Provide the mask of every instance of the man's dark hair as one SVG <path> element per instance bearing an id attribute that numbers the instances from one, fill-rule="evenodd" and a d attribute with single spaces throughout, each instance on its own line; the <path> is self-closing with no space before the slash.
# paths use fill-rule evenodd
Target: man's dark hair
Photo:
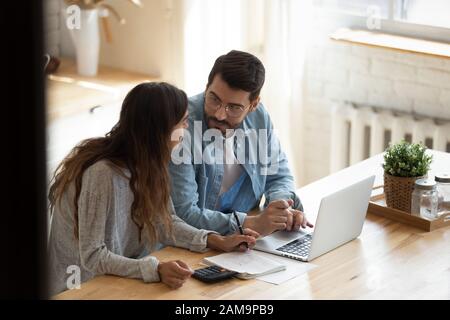
<path id="1" fill-rule="evenodd" d="M 252 101 L 259 96 L 262 87 L 265 79 L 265 69 L 261 61 L 253 55 L 242 51 L 233 50 L 228 53 L 217 58 L 209 75 L 207 87 L 209 87 L 214 79 L 215 75 L 220 74 L 223 80 L 233 89 L 239 89 L 250 92 L 250 101 Z"/>

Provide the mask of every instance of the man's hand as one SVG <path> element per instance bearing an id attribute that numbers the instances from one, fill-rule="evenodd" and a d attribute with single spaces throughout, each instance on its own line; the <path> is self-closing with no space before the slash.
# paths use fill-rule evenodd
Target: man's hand
<path id="1" fill-rule="evenodd" d="M 276 200 L 271 202 L 262 213 L 255 216 L 247 216 L 244 222 L 244 226 L 252 229 L 264 236 L 272 233 L 277 230 L 298 231 L 302 227 L 304 228 L 313 226 L 306 218 L 303 212 L 290 208 L 293 204 L 292 198 L 287 200 Z"/>
<path id="2" fill-rule="evenodd" d="M 293 218 L 293 214 L 289 211 L 289 207 L 293 205 L 293 200 L 289 199 L 290 200 L 277 200 L 270 202 L 264 211 L 256 216 L 247 216 L 244 222 L 244 226 L 252 229 L 256 231 L 262 235 L 267 235 L 277 230 L 283 230 L 287 228 L 289 223 L 292 229 Z"/>
<path id="3" fill-rule="evenodd" d="M 161 281 L 173 289 L 176 289 L 182 286 L 187 279 L 193 274 L 193 270 L 190 269 L 188 265 L 183 262 L 179 260 L 175 260 L 177 261 L 160 262 L 158 266 L 158 272 L 160 276 Z"/>
<path id="4" fill-rule="evenodd" d="M 292 222 L 291 227 L 287 226 L 286 230 L 289 231 L 299 231 L 300 228 L 313 227 L 314 225 L 307 220 L 305 215 L 302 211 L 294 209 L 288 209 L 291 213 L 292 218 Z"/>

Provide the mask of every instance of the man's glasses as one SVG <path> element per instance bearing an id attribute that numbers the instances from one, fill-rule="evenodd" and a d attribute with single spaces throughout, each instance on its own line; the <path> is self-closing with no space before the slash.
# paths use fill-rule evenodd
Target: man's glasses
<path id="1" fill-rule="evenodd" d="M 219 98 L 212 93 L 209 93 L 205 95 L 205 104 L 208 109 L 214 112 L 218 110 L 222 107 L 223 103 Z M 228 116 L 235 118 L 240 117 L 248 107 L 241 106 L 241 105 L 228 104 L 224 106 L 226 112 Z"/>

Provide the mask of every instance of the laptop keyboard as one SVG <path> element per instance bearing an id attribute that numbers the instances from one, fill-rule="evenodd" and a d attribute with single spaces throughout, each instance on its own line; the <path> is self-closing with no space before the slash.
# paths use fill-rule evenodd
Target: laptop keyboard
<path id="1" fill-rule="evenodd" d="M 308 234 L 303 237 L 290 242 L 276 250 L 290 254 L 302 256 L 307 257 L 310 249 L 312 237 L 312 234 Z"/>

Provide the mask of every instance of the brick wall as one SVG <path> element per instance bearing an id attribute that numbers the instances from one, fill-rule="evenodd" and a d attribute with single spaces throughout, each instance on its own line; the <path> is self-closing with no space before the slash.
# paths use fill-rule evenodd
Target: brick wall
<path id="1" fill-rule="evenodd" d="M 331 118 L 330 114 L 333 101 L 349 101 L 421 114 L 434 117 L 450 119 L 450 59 L 440 58 L 379 48 L 348 44 L 329 40 L 329 34 L 336 29 L 336 25 L 317 15 L 314 27 L 313 43 L 309 49 L 306 64 L 305 95 L 305 107 L 304 117 L 306 134 L 304 144 L 305 148 L 304 179 L 303 184 L 308 183 L 327 175 L 329 171 Z"/>

